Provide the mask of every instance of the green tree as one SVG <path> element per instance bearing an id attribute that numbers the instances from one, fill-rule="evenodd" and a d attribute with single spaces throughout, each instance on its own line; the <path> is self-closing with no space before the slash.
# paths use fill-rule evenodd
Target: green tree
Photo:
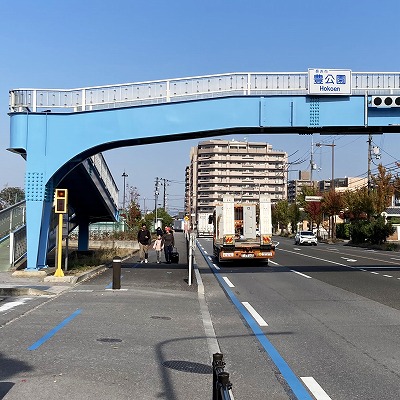
<path id="1" fill-rule="evenodd" d="M 344 216 L 352 221 L 363 219 L 369 219 L 375 212 L 375 204 L 374 197 L 375 197 L 373 193 L 369 193 L 367 188 L 365 187 L 352 191 L 348 190 L 343 193 L 343 199 L 345 210 Z"/>
<path id="2" fill-rule="evenodd" d="M 373 190 L 376 196 L 375 201 L 375 210 L 377 214 L 381 214 L 385 209 L 391 205 L 391 202 L 394 191 L 394 188 L 392 182 L 392 174 L 386 172 L 386 168 L 380 163 L 378 166 L 378 174 L 372 176 L 372 181 L 374 188 Z"/>
<path id="3" fill-rule="evenodd" d="M 173 221 L 173 218 L 162 208 L 158 208 L 157 211 L 157 218 L 163 219 L 162 220 L 162 225 L 163 229 L 166 226 L 171 226 Z M 149 228 L 154 227 L 155 215 L 154 211 L 150 213 L 146 214 L 142 220 L 141 219 L 140 223 L 145 222 L 148 227 Z"/>
<path id="4" fill-rule="evenodd" d="M 139 194 L 136 187 L 130 187 L 129 192 L 129 197 L 130 201 L 127 207 L 124 215 L 129 231 L 133 231 L 133 232 L 137 230 L 138 225 L 142 218 L 142 216 L 139 204 Z"/>
<path id="5" fill-rule="evenodd" d="M 339 214 L 339 212 L 343 210 L 344 203 L 342 193 L 331 190 L 323 194 L 322 203 L 322 208 L 323 212 L 331 217 L 331 237 L 334 241 L 336 235 L 335 234 L 335 216 Z"/>
<path id="6" fill-rule="evenodd" d="M 289 211 L 289 220 L 292 228 L 292 232 L 297 231 L 297 226 L 298 222 L 301 222 L 302 218 L 302 214 L 298 205 L 299 204 L 293 203 L 292 202 L 289 206 L 288 213 Z"/>
<path id="7" fill-rule="evenodd" d="M 313 227 L 313 223 L 317 224 L 318 231 L 323 219 L 323 210 L 321 204 L 321 202 L 317 202 L 314 201 L 310 202 L 306 202 L 304 209 L 305 213 L 308 215 L 310 222 L 310 231 Z"/>
<path id="8" fill-rule="evenodd" d="M 0 192 L 0 209 L 3 209 L 8 207 L 21 201 L 25 200 L 25 194 L 24 190 L 18 187 L 9 187 L 5 186 Z"/>
<path id="9" fill-rule="evenodd" d="M 272 218 L 275 229 L 287 229 L 287 228 L 289 221 L 289 205 L 287 201 L 288 200 L 282 200 L 274 204 L 272 211 Z"/>

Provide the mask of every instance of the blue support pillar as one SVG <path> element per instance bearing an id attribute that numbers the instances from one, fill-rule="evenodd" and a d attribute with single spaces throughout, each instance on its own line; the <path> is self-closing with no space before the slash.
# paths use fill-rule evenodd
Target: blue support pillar
<path id="1" fill-rule="evenodd" d="M 49 201 L 43 201 L 43 207 L 42 224 L 40 233 L 38 253 L 37 264 L 37 268 L 47 268 L 47 260 L 48 244 L 50 225 L 51 216 L 53 203 Z"/>
<path id="2" fill-rule="evenodd" d="M 85 220 L 79 222 L 79 226 L 78 245 L 78 251 L 87 251 L 89 248 L 89 224 L 87 220 Z"/>
<path id="3" fill-rule="evenodd" d="M 27 270 L 38 270 L 38 239 L 41 234 L 42 215 L 43 205 L 43 201 L 33 201 L 27 199 L 26 204 L 26 211 L 29 218 L 27 221 Z"/>

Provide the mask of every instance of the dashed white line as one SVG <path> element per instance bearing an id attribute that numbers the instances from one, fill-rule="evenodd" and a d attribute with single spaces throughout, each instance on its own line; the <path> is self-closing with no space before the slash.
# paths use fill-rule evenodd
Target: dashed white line
<path id="1" fill-rule="evenodd" d="M 290 271 L 295 273 L 306 278 L 311 279 L 313 278 L 307 275 L 294 270 L 290 270 Z"/>
<path id="2" fill-rule="evenodd" d="M 311 392 L 317 400 L 332 400 L 328 395 L 316 381 L 313 377 L 301 377 L 301 379 Z"/>
<path id="3" fill-rule="evenodd" d="M 269 263 L 273 265 L 279 266 L 279 264 L 271 260 L 268 260 L 268 264 Z"/>
<path id="4" fill-rule="evenodd" d="M 379 273 L 372 271 L 369 272 L 372 274 L 379 275 Z"/>
<path id="5" fill-rule="evenodd" d="M 247 309 L 252 316 L 259 325 L 260 326 L 268 326 L 268 324 L 257 312 L 248 302 L 242 302 L 243 306 Z"/>
<path id="6" fill-rule="evenodd" d="M 215 269 L 220 270 L 220 267 L 213 263 L 212 265 L 213 265 Z"/>
<path id="7" fill-rule="evenodd" d="M 222 277 L 229 287 L 233 288 L 234 287 L 235 287 L 231 281 L 230 281 L 228 277 Z"/>
<path id="8" fill-rule="evenodd" d="M 391 278 L 394 276 L 384 274 L 383 276 L 386 277 Z"/>

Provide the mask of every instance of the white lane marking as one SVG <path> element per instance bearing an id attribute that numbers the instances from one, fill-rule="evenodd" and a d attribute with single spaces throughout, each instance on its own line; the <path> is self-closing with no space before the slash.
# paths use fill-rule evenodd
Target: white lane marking
<path id="1" fill-rule="evenodd" d="M 372 274 L 379 275 L 379 273 L 372 271 L 369 272 Z"/>
<path id="2" fill-rule="evenodd" d="M 294 248 L 294 250 L 298 251 L 302 249 L 299 248 Z"/>
<path id="3" fill-rule="evenodd" d="M 356 259 L 352 259 L 345 257 L 340 257 L 343 259 L 349 262 L 356 262 L 357 260 Z"/>
<path id="4" fill-rule="evenodd" d="M 358 270 L 365 272 L 367 272 L 367 270 L 361 268 Z"/>
<path id="5" fill-rule="evenodd" d="M 311 392 L 317 400 L 332 400 L 328 395 L 316 381 L 313 377 L 300 377 L 301 379 Z"/>
<path id="6" fill-rule="evenodd" d="M 207 254 L 208 254 L 206 250 L 203 249 L 204 253 Z"/>
<path id="7" fill-rule="evenodd" d="M 231 281 L 230 281 L 228 277 L 222 277 L 229 287 L 233 288 L 234 287 L 235 287 Z"/>
<path id="8" fill-rule="evenodd" d="M 268 326 L 268 324 L 257 312 L 248 302 L 242 302 L 243 306 L 247 309 L 252 316 L 259 325 L 260 326 Z"/>
<path id="9" fill-rule="evenodd" d="M 362 268 L 369 269 L 394 269 L 398 270 L 400 268 L 397 266 L 393 267 L 391 266 L 365 266 Z"/>
<path id="10" fill-rule="evenodd" d="M 309 279 L 311 279 L 313 278 L 309 276 L 294 270 L 290 270 L 290 271 L 302 276 Z"/>
<path id="11" fill-rule="evenodd" d="M 394 276 L 384 274 L 383 276 L 386 277 L 391 278 Z"/>
<path id="12" fill-rule="evenodd" d="M 279 264 L 269 259 L 268 262 L 269 263 L 271 263 L 273 265 L 279 266 Z"/>
<path id="13" fill-rule="evenodd" d="M 208 256 L 208 258 L 211 262 L 212 261 L 212 257 L 210 256 Z"/>
<path id="14" fill-rule="evenodd" d="M 0 307 L 0 312 L 2 312 L 10 310 L 13 308 L 17 307 L 17 306 L 25 304 L 28 301 L 32 299 L 33 298 L 22 298 L 17 300 L 9 302 L 1 306 Z"/>
<path id="15" fill-rule="evenodd" d="M 393 260 L 400 261 L 400 258 L 390 258 Z"/>
<path id="16" fill-rule="evenodd" d="M 218 270 L 220 270 L 220 267 L 213 263 L 212 265 Z"/>

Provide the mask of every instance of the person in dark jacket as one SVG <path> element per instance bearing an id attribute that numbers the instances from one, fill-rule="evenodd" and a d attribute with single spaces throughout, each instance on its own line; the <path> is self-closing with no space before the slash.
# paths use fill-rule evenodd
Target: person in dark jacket
<path id="1" fill-rule="evenodd" d="M 156 231 L 156 235 L 159 236 L 163 236 L 163 232 L 161 228 L 162 227 L 157 227 Z"/>
<path id="2" fill-rule="evenodd" d="M 165 233 L 163 237 L 164 243 L 164 249 L 165 257 L 167 264 L 171 263 L 171 254 L 173 250 L 174 245 L 175 245 L 173 231 L 168 227 L 165 228 Z"/>
<path id="3" fill-rule="evenodd" d="M 139 244 L 139 250 L 140 262 L 143 263 L 143 262 L 148 263 L 148 254 L 149 246 L 151 243 L 151 236 L 150 232 L 147 228 L 146 224 L 142 224 L 142 228 L 138 231 L 137 239 Z"/>

